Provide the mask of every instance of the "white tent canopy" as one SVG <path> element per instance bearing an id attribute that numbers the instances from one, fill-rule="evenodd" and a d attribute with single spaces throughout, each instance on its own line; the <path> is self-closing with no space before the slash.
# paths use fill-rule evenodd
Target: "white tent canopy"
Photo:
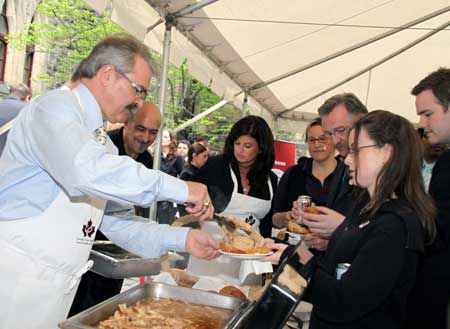
<path id="1" fill-rule="evenodd" d="M 316 116 L 318 107 L 331 95 L 342 92 L 354 92 L 370 109 L 386 109 L 400 114 L 413 122 L 417 121 L 414 108 L 414 99 L 410 94 L 411 88 L 425 75 L 441 66 L 449 66 L 450 50 L 450 29 L 447 27 L 409 49 L 349 81 L 317 97 L 330 87 L 388 56 L 423 36 L 450 22 L 449 0 L 372 0 L 360 1 L 224 0 L 220 0 L 177 20 L 177 29 L 173 31 L 170 61 L 177 65 L 187 58 L 190 72 L 201 81 L 207 84 L 212 80 L 212 89 L 220 96 L 240 107 L 243 100 L 243 90 L 306 66 L 319 60 L 428 15 L 441 11 L 431 18 L 360 48 L 258 89 L 250 91 L 249 106 L 273 124 L 277 122 L 278 129 L 301 132 L 305 126 L 299 122 Z M 168 13 L 172 13 L 195 2 L 183 0 L 85 0 L 100 12 L 110 3 L 113 7 L 111 19 L 157 51 L 162 51 L 165 24 L 153 25 Z M 309 98 L 313 99 L 298 107 Z"/>

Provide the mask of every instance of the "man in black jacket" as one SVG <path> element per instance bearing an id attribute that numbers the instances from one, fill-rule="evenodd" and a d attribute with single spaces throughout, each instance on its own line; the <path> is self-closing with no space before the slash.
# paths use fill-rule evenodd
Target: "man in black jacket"
<path id="1" fill-rule="evenodd" d="M 158 107 L 152 103 L 144 102 L 134 115 L 131 115 L 127 123 L 121 128 L 107 132 L 117 148 L 120 156 L 129 156 L 151 169 L 153 165 L 153 160 L 147 149 L 155 140 L 161 123 L 161 116 Z M 120 293 L 123 283 L 123 279 L 110 279 L 90 271 L 82 276 L 76 295 L 68 316 L 74 315 Z M 95 240 L 107 241 L 109 239 L 98 229 Z M 149 210 L 138 207 L 137 212 L 141 212 L 141 215 L 145 215 L 145 211 Z"/>
<path id="2" fill-rule="evenodd" d="M 437 234 L 434 243 L 426 248 L 426 253 L 418 272 L 415 287 L 409 300 L 408 319 L 408 328 L 425 328 L 442 329 L 447 328 L 446 322 L 450 297 L 450 191 L 450 150 L 446 150 L 437 161 L 433 169 L 429 188 L 429 192 L 435 202 L 438 212 L 436 220 Z M 423 128 L 426 137 L 431 144 L 450 143 L 450 69 L 442 68 L 430 74 L 418 83 L 411 92 L 416 98 L 416 111 L 420 118 L 419 127 Z"/>
<path id="3" fill-rule="evenodd" d="M 341 159 L 344 160 L 348 153 L 348 135 L 353 125 L 357 120 L 368 112 L 364 104 L 353 93 L 342 93 L 331 97 L 325 101 L 318 111 L 321 118 L 324 131 L 331 136 Z M 349 184 L 348 168 L 345 166 L 340 166 L 339 170 L 335 173 L 333 181 L 330 188 L 326 207 L 317 207 L 322 214 L 305 214 L 303 218 L 303 223 L 309 227 L 312 232 L 318 233 L 322 236 L 330 236 L 355 207 L 356 203 L 351 191 Z M 316 235 L 310 235 L 305 238 L 305 242 L 311 247 L 318 250 L 325 250 L 329 241 Z"/>

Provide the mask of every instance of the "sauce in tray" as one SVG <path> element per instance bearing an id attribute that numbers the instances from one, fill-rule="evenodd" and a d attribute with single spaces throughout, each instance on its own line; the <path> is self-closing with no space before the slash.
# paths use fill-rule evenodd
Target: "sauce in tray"
<path id="1" fill-rule="evenodd" d="M 168 298 L 161 299 L 153 297 L 148 297 L 129 307 L 122 303 L 112 316 L 98 324 L 97 329 L 135 329 L 139 328 L 178 329 L 220 329 L 232 315 L 232 310 L 203 305 L 199 305 Z"/>

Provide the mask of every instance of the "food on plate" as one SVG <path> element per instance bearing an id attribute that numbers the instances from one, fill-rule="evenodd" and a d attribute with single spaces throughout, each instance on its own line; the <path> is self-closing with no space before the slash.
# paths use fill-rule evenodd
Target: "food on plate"
<path id="1" fill-rule="evenodd" d="M 247 298 L 243 292 L 238 288 L 234 286 L 225 286 L 218 292 L 222 295 L 230 296 L 235 297 L 246 300 Z"/>
<path id="2" fill-rule="evenodd" d="M 289 221 L 287 225 L 287 231 L 294 233 L 301 234 L 306 234 L 310 233 L 309 229 L 306 227 L 298 224 L 297 222 L 293 221 Z"/>
<path id="3" fill-rule="evenodd" d="M 258 242 L 263 240 L 264 239 L 258 231 L 249 224 L 233 216 L 229 215 L 224 215 L 221 217 L 223 217 L 227 220 L 235 224 L 236 227 L 244 232 L 251 238 L 255 241 Z M 234 235 L 234 232 L 226 232 L 229 234 Z M 225 230 L 226 230 L 225 227 L 221 227 Z"/>
<path id="4" fill-rule="evenodd" d="M 153 328 L 176 329 L 218 329 L 223 327 L 232 314 L 231 310 L 203 305 L 194 304 L 169 298 L 163 298 L 147 297 L 130 306 L 124 304 L 120 304 L 114 314 L 97 325 L 97 329 L 112 329 Z"/>
<path id="5" fill-rule="evenodd" d="M 255 248 L 255 244 L 254 240 L 247 236 L 239 235 L 235 235 L 231 237 L 231 245 L 236 248 L 245 251 L 249 251 Z"/>
<path id="6" fill-rule="evenodd" d="M 244 250 L 237 248 L 230 244 L 222 242 L 221 244 L 220 242 L 220 249 L 225 252 L 239 254 L 266 254 L 272 252 L 272 250 L 266 247 L 254 248 L 253 248 L 249 250 Z"/>

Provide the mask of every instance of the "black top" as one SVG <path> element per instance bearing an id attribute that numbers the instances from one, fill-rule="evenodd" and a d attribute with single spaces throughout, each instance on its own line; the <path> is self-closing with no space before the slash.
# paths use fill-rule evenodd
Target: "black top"
<path id="1" fill-rule="evenodd" d="M 193 176 L 195 176 L 199 170 L 199 168 L 192 164 L 191 163 L 188 167 L 184 168 L 182 172 L 181 173 L 179 178 L 186 181 L 191 181 Z"/>
<path id="2" fill-rule="evenodd" d="M 184 158 L 180 156 L 174 156 L 174 158 L 170 160 L 162 156 L 160 166 L 160 170 L 166 173 L 175 177 L 179 176 L 183 170 L 185 162 Z"/>
<path id="3" fill-rule="evenodd" d="M 333 172 L 325 178 L 323 187 L 319 180 L 312 174 L 313 158 L 308 158 L 300 164 L 292 166 L 284 173 L 280 180 L 275 197 L 274 206 L 274 212 L 284 212 L 292 209 L 293 201 L 296 201 L 299 195 L 308 195 L 315 204 L 321 206 L 326 206 L 329 192 L 335 176 L 341 166 L 345 166 L 342 162 L 338 160 L 337 165 Z"/>
<path id="4" fill-rule="evenodd" d="M 216 212 L 222 212 L 230 202 L 234 186 L 231 176 L 229 164 L 225 157 L 222 154 L 214 157 L 210 157 L 206 163 L 192 179 L 195 181 L 205 184 L 208 188 L 209 193 Z M 271 237 L 273 206 L 273 197 L 272 199 L 272 207 L 268 213 L 261 221 L 259 229 L 261 234 L 265 237 Z M 252 186 L 249 191 L 248 196 L 270 201 L 270 192 L 268 184 L 266 182 L 261 189 L 257 189 Z M 271 171 L 269 175 L 273 191 L 274 196 L 276 192 L 278 179 L 276 175 Z M 241 182 L 239 178 L 240 176 L 238 168 L 232 168 L 237 178 L 238 185 L 237 192 L 243 194 L 243 190 Z"/>
<path id="5" fill-rule="evenodd" d="M 118 149 L 119 153 L 119 155 L 123 156 L 127 156 L 127 152 L 126 154 L 124 144 L 123 138 L 123 127 L 121 128 L 109 131 L 108 130 L 108 134 L 114 144 Z M 150 153 L 146 151 L 145 152 L 139 155 L 135 160 L 150 169 L 153 167 L 153 159 Z"/>
<path id="6" fill-rule="evenodd" d="M 413 285 L 420 254 L 424 247 L 424 236 L 419 218 L 404 201 L 393 200 L 385 203 L 374 217 L 356 215 L 348 217 L 336 230 L 331 237 L 326 253 L 322 258 L 318 257 L 316 272 L 312 277 L 309 293 L 314 306 L 310 324 L 310 329 L 335 328 L 372 328 L 380 329 L 401 328 L 405 318 L 407 297 Z M 342 275 L 340 281 L 336 277 L 336 268 L 339 263 L 349 263 L 351 267 Z"/>
<path id="7" fill-rule="evenodd" d="M 426 247 L 425 256 L 420 265 L 416 285 L 411 295 L 408 316 L 408 328 L 425 328 L 442 329 L 447 328 L 446 324 L 448 307 L 450 299 L 450 190 L 450 149 L 442 154 L 434 166 L 429 188 L 429 193 L 433 198 L 438 211 L 436 222 L 437 232 L 436 238 L 432 245 Z"/>

